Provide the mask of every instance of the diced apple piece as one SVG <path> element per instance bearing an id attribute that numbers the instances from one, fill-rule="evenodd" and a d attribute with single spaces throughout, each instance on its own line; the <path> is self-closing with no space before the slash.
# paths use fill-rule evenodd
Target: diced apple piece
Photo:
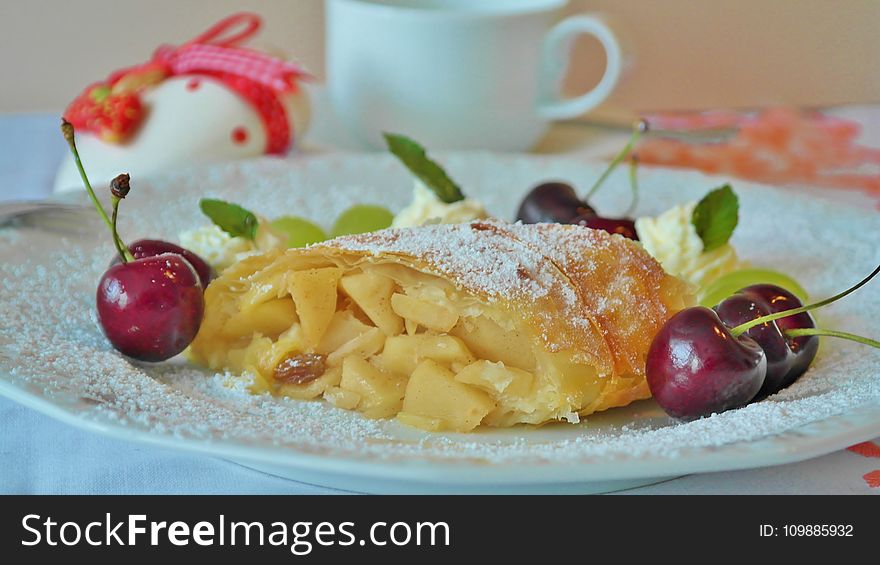
<path id="1" fill-rule="evenodd" d="M 269 388 L 267 379 L 261 361 L 272 348 L 273 343 L 271 339 L 264 337 L 255 337 L 246 347 L 233 349 L 228 352 L 228 358 L 230 363 L 234 363 L 236 367 L 240 367 L 242 371 L 254 374 L 256 377 L 250 391 L 256 393 L 266 392 Z"/>
<path id="2" fill-rule="evenodd" d="M 533 375 L 526 371 L 513 367 L 507 367 L 501 362 L 494 363 L 485 360 L 481 360 L 467 366 L 455 375 L 455 379 L 460 382 L 476 386 L 497 396 L 501 395 L 515 397 L 522 397 L 528 394 L 532 385 Z"/>
<path id="3" fill-rule="evenodd" d="M 247 350 L 246 348 L 233 348 L 228 351 L 227 358 L 230 365 L 237 367 L 244 367 Z M 217 359 L 216 360 L 213 355 L 208 360 L 212 369 L 218 369 L 222 368 L 222 362 Z"/>
<path id="4" fill-rule="evenodd" d="M 503 328 L 497 323 L 485 316 L 462 318 L 456 326 L 450 333 L 462 339 L 470 350 L 474 352 L 479 358 L 495 361 L 502 361 L 507 367 L 515 367 L 528 371 L 534 371 L 536 366 L 536 358 L 534 352 L 534 346 L 530 338 L 516 330 Z"/>
<path id="5" fill-rule="evenodd" d="M 442 333 L 446 333 L 454 327 L 458 320 L 458 315 L 444 306 L 432 303 L 403 294 L 396 293 L 391 296 L 391 305 L 395 313 L 407 320 L 411 320 L 426 328 Z"/>
<path id="6" fill-rule="evenodd" d="M 210 286 L 224 285 L 228 289 L 232 289 L 240 285 L 240 281 L 258 272 L 262 272 L 278 258 L 283 253 L 279 250 L 270 250 L 264 253 L 246 256 L 223 270 L 223 274 L 230 275 L 221 279 L 215 279 Z"/>
<path id="7" fill-rule="evenodd" d="M 297 324 L 282 334 L 276 341 L 267 340 L 271 345 L 260 352 L 257 361 L 260 372 L 267 377 L 273 377 L 276 366 L 291 354 L 304 353 L 307 348 L 301 327 Z"/>
<path id="8" fill-rule="evenodd" d="M 438 362 L 446 366 L 460 368 L 472 363 L 475 359 L 461 339 L 452 336 L 440 335 L 419 334 L 414 336 L 404 335 L 390 337 L 386 340 L 385 345 L 381 358 L 381 362 L 384 368 L 400 375 L 410 375 L 422 359 L 430 359 Z"/>
<path id="9" fill-rule="evenodd" d="M 287 280 L 288 289 L 296 306 L 306 340 L 312 347 L 317 345 L 330 323 L 336 310 L 337 296 L 337 283 L 341 274 L 341 270 L 333 267 L 323 268 L 289 272 Z"/>
<path id="10" fill-rule="evenodd" d="M 423 335 L 418 349 L 418 353 L 420 357 L 433 360 L 456 371 L 473 362 L 475 358 L 463 341 L 456 337 L 445 335 L 436 336 L 428 335 Z"/>
<path id="11" fill-rule="evenodd" d="M 278 299 L 273 299 L 260 303 L 249 309 L 239 311 L 230 318 L 223 326 L 220 333 L 224 338 L 234 338 L 242 336 L 249 336 L 257 333 L 274 338 L 291 327 L 298 320 L 293 300 L 288 297 Z"/>
<path id="12" fill-rule="evenodd" d="M 262 360 L 272 351 L 273 341 L 267 337 L 255 337 L 245 350 L 244 357 L 244 365 L 252 367 L 255 370 L 262 372 L 263 366 Z"/>
<path id="13" fill-rule="evenodd" d="M 552 374 L 551 378 L 558 383 L 557 387 L 558 393 L 564 395 L 573 406 L 581 407 L 586 406 L 595 400 L 603 390 L 607 386 L 612 382 L 612 378 L 597 378 L 597 371 L 593 366 L 583 363 L 575 362 L 566 352 L 546 354 L 549 358 L 544 364 Z"/>
<path id="14" fill-rule="evenodd" d="M 473 386 L 456 381 L 452 372 L 431 360 L 425 360 L 420 363 L 412 374 L 406 388 L 402 412 L 407 415 L 402 421 L 418 421 L 414 418 L 434 419 L 440 421 L 440 429 L 462 432 L 467 432 L 478 426 L 486 415 L 495 408 L 495 403 L 487 393 Z"/>
<path id="15" fill-rule="evenodd" d="M 239 308 L 245 310 L 254 307 L 263 302 L 273 299 L 281 298 L 288 292 L 284 283 L 287 270 L 286 264 L 275 264 L 256 271 L 254 278 L 250 280 L 249 288 L 239 297 Z M 249 263 L 253 261 L 258 265 L 262 265 L 263 261 L 257 256 L 244 259 L 241 263 Z M 234 265 L 229 269 L 235 269 L 239 265 Z M 255 271 L 244 271 L 253 273 Z"/>
<path id="16" fill-rule="evenodd" d="M 400 412 L 397 417 L 400 422 L 406 425 L 428 431 L 439 431 L 443 430 L 443 422 L 438 419 L 425 417 L 404 412 Z"/>
<path id="17" fill-rule="evenodd" d="M 423 273 L 402 265 L 390 263 L 375 264 L 371 269 L 372 273 L 378 274 L 397 281 L 404 286 L 410 286 L 419 285 L 435 279 L 432 275 L 427 275 Z"/>
<path id="18" fill-rule="evenodd" d="M 324 391 L 323 398 L 336 407 L 349 410 L 352 410 L 356 408 L 362 398 L 359 393 L 334 386 Z"/>
<path id="19" fill-rule="evenodd" d="M 406 380 L 398 376 L 382 371 L 360 357 L 351 356 L 344 359 L 342 367 L 342 378 L 339 386 L 343 389 L 357 393 L 362 397 L 356 408 L 370 418 L 385 418 L 396 414 L 400 409 L 406 385 Z"/>
<path id="20" fill-rule="evenodd" d="M 322 394 L 331 387 L 335 387 L 340 383 L 342 370 L 338 367 L 327 369 L 323 375 L 312 381 L 302 384 L 283 384 L 278 386 L 276 394 L 302 400 L 314 399 Z"/>
<path id="21" fill-rule="evenodd" d="M 345 310 L 340 310 L 335 313 L 320 342 L 316 348 L 316 352 L 323 354 L 329 354 L 373 328 L 362 322 L 355 317 L 351 311 Z"/>
<path id="22" fill-rule="evenodd" d="M 386 339 L 385 345 L 379 360 L 382 367 L 394 373 L 405 376 L 410 375 L 417 365 L 419 359 L 418 352 L 421 336 L 393 336 Z"/>
<path id="23" fill-rule="evenodd" d="M 386 337 L 378 328 L 370 328 L 368 331 L 349 341 L 328 355 L 327 362 L 329 366 L 336 366 L 342 363 L 346 357 L 353 355 L 363 358 L 369 358 L 382 350 Z"/>
<path id="24" fill-rule="evenodd" d="M 388 336 L 400 334 L 404 329 L 403 319 L 394 312 L 391 306 L 391 297 L 394 291 L 395 283 L 391 278 L 371 273 L 358 273 L 343 277 L 340 281 L 340 285 L 345 293 L 349 296 L 374 324 Z"/>

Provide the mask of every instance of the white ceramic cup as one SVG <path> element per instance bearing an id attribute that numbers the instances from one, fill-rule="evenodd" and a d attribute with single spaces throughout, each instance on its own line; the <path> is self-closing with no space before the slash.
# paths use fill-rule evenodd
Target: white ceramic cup
<path id="1" fill-rule="evenodd" d="M 327 79 L 330 98 L 337 118 L 358 140 L 371 147 L 382 146 L 381 131 L 408 134 L 432 149 L 485 149 L 514 152 L 531 148 L 544 133 L 550 121 L 578 116 L 597 106 L 610 94 L 622 73 L 621 45 L 608 25 L 597 15 L 575 15 L 555 24 L 567 0 L 327 0 Z M 579 34 L 592 35 L 603 45 L 606 53 L 606 70 L 598 84 L 587 93 L 568 99 L 561 98 L 560 85 L 569 62 L 571 42 Z"/>

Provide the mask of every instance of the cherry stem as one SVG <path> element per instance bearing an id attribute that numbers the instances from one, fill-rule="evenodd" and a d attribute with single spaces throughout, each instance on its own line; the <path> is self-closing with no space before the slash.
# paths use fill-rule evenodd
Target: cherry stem
<path id="1" fill-rule="evenodd" d="M 135 260 L 129 249 L 122 243 L 121 239 L 118 235 L 117 225 L 118 209 L 121 198 L 114 195 L 112 198 L 112 215 L 111 219 L 112 225 L 111 229 L 117 245 L 117 249 L 121 256 L 123 264 L 124 263 Z"/>
<path id="2" fill-rule="evenodd" d="M 835 337 L 849 340 L 880 349 L 880 341 L 878 341 L 851 333 L 819 328 L 794 328 L 796 329 L 785 330 L 784 335 L 791 338 L 806 336 L 822 336 Z"/>
<path id="3" fill-rule="evenodd" d="M 630 217 L 629 216 L 633 215 L 638 203 L 639 197 L 639 187 L 637 178 L 638 164 L 638 158 L 636 154 L 632 154 L 630 159 L 629 176 L 632 198 L 630 205 L 624 213 L 624 216 Z"/>
<path id="4" fill-rule="evenodd" d="M 134 258 L 128 248 L 121 240 L 115 228 L 115 219 L 116 211 L 114 205 L 114 219 L 112 222 L 96 195 L 93 189 L 82 164 L 75 142 L 75 131 L 73 125 L 69 123 L 66 119 L 62 118 L 61 130 L 70 148 L 76 165 L 84 185 L 91 200 L 97 212 L 109 229 L 114 240 L 114 244 L 123 262 L 133 261 Z"/>
<path id="5" fill-rule="evenodd" d="M 648 132 L 648 122 L 642 119 L 634 124 L 632 134 L 627 144 L 621 152 L 614 158 L 606 169 L 589 190 L 586 194 L 585 200 L 589 200 L 601 186 L 610 175 L 627 156 L 638 141 L 643 133 Z"/>
<path id="6" fill-rule="evenodd" d="M 872 271 L 872 273 L 850 288 L 836 295 L 818 302 L 760 317 L 735 327 L 731 331 L 732 337 L 737 337 L 744 333 L 753 327 L 787 317 L 816 309 L 832 303 L 852 293 L 866 284 L 880 272 L 880 265 Z"/>

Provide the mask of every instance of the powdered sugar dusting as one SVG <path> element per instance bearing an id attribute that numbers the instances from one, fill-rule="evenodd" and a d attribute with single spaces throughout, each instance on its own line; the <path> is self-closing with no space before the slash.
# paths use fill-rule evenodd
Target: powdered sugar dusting
<path id="1" fill-rule="evenodd" d="M 690 423 L 673 423 L 648 401 L 587 418 L 581 424 L 482 431 L 469 435 L 436 435 L 405 428 L 395 422 L 370 420 L 321 402 L 305 402 L 246 394 L 244 377 L 210 373 L 179 362 L 154 365 L 131 364 L 105 343 L 93 316 L 94 288 L 113 251 L 97 222 L 93 238 L 61 240 L 33 230 L 0 230 L 0 378 L 66 409 L 91 423 L 217 446 L 231 445 L 379 461 L 483 462 L 497 465 L 567 463 L 646 457 L 669 459 L 693 450 L 738 444 L 797 432 L 806 426 L 880 403 L 880 353 L 852 344 L 827 339 L 813 368 L 795 385 L 760 403 Z M 294 214 L 308 216 L 328 228 L 337 213 L 357 202 L 384 204 L 397 211 L 407 203 L 412 180 L 391 158 L 372 156 L 300 158 L 288 162 L 268 159 L 176 172 L 149 182 L 136 180 L 122 211 L 122 234 L 129 239 L 146 236 L 175 239 L 178 231 L 205 223 L 197 208 L 198 197 L 209 195 L 236 201 L 262 215 Z M 742 203 L 742 223 L 733 241 L 742 255 L 756 265 L 773 267 L 794 275 L 815 297 L 829 295 L 863 276 L 880 260 L 880 251 L 870 234 L 880 233 L 880 219 L 875 215 L 785 192 L 734 182 Z M 511 218 L 522 194 L 541 179 L 562 178 L 586 188 L 601 168 L 569 160 L 471 154 L 442 159 L 471 196 L 482 199 L 495 216 Z M 641 212 L 654 214 L 676 203 L 696 199 L 719 183 L 702 175 L 645 170 L 641 178 L 644 194 Z M 875 336 L 879 335 L 880 292 L 875 284 L 820 314 L 823 325 Z M 594 204 L 608 214 L 625 208 L 628 197 L 625 173 L 613 176 Z M 520 293 L 541 293 L 527 282 L 515 283 L 512 264 L 497 265 Z M 421 241 L 422 251 L 441 253 L 444 246 L 457 243 Z M 472 248 L 474 266 L 498 259 Z M 539 259 L 517 248 L 516 257 L 538 268 Z M 487 289 L 501 294 L 511 288 Z M 462 230 L 460 244 L 470 237 Z"/>
<path id="2" fill-rule="evenodd" d="M 546 295 L 549 289 L 558 284 L 551 265 L 545 255 L 499 233 L 500 225 L 492 222 L 475 222 L 452 226 L 424 226 L 415 231 L 409 231 L 405 237 L 398 237 L 399 230 L 389 230 L 384 232 L 339 238 L 333 241 L 334 247 L 354 251 L 400 253 L 423 258 L 443 275 L 452 276 L 466 288 L 476 290 L 493 298 L 503 297 L 515 300 L 537 300 Z M 576 303 L 572 299 L 569 305 Z"/>

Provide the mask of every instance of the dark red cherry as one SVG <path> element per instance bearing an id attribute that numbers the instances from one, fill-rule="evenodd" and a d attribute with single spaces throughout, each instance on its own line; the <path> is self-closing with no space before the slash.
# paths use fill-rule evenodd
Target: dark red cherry
<path id="1" fill-rule="evenodd" d="M 143 361 L 155 362 L 166 360 L 183 351 L 196 336 L 203 316 L 204 304 L 202 285 L 194 267 L 181 255 L 168 253 L 113 265 L 101 277 L 97 291 L 97 307 L 98 319 L 107 338 L 116 349 L 127 356 Z"/>
<path id="2" fill-rule="evenodd" d="M 746 405 L 761 389 L 767 370 L 767 360 L 763 350 L 752 338 L 745 334 L 735 338 L 713 310 L 703 307 L 693 307 L 682 310 L 669 319 L 654 338 L 648 352 L 646 364 L 646 376 L 649 387 L 658 404 L 671 416 L 682 419 L 693 419 Z"/>
<path id="3" fill-rule="evenodd" d="M 586 215 L 595 214 L 594 209 L 578 197 L 573 187 L 563 182 L 547 182 L 534 187 L 524 198 L 517 213 L 516 219 L 525 223 L 565 223 L 576 215 Z"/>
<path id="4" fill-rule="evenodd" d="M 181 255 L 190 263 L 197 273 L 204 289 L 214 277 L 214 272 L 210 265 L 198 255 L 191 251 L 173 243 L 161 240 L 146 239 L 142 239 L 134 242 L 129 245 L 130 250 L 135 259 L 139 259 L 149 257 L 156 256 L 167 253 L 173 253 Z M 112 260 L 111 265 L 122 262 L 118 255 Z"/>
<path id="5" fill-rule="evenodd" d="M 618 234 L 630 239 L 639 240 L 633 220 L 626 218 L 606 218 L 595 215 L 579 215 L 566 223 L 574 224 L 594 229 L 602 230 L 614 234 Z"/>
<path id="6" fill-rule="evenodd" d="M 817 354 L 819 346 L 819 336 L 802 336 L 793 338 L 786 338 L 786 343 L 788 347 L 794 354 L 795 359 L 789 372 L 783 379 L 778 388 L 762 391 L 762 393 L 771 394 L 788 386 L 796 380 L 807 370 Z M 769 313 L 775 313 L 796 308 L 803 306 L 802 302 L 793 294 L 784 288 L 770 284 L 755 284 L 738 291 L 756 301 L 763 300 Z M 779 319 L 774 322 L 782 332 L 791 329 L 816 327 L 815 321 L 810 313 L 805 312 Z"/>
<path id="7" fill-rule="evenodd" d="M 767 373 L 759 396 L 765 396 L 784 388 L 786 380 L 794 365 L 796 358 L 795 354 L 788 345 L 787 339 L 775 322 L 768 322 L 749 329 L 746 333 L 759 344 L 764 351 L 767 358 Z M 740 291 L 718 304 L 714 309 L 724 324 L 729 327 L 734 327 L 766 315 L 773 313 L 768 305 L 762 298 Z"/>

